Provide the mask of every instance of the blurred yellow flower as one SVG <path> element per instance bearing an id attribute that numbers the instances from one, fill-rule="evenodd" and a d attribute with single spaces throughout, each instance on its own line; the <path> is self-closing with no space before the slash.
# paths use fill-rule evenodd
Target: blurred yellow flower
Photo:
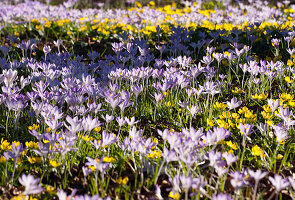
<path id="1" fill-rule="evenodd" d="M 10 150 L 11 148 L 11 147 L 10 143 L 6 140 L 5 141 L 2 137 L 1 141 L 1 145 L 0 146 L 1 150 L 6 151 Z"/>
<path id="2" fill-rule="evenodd" d="M 115 158 L 106 156 L 103 158 L 103 162 L 105 162 L 110 163 L 115 161 Z"/>
<path id="3" fill-rule="evenodd" d="M 161 156 L 161 151 L 155 150 L 153 150 L 152 153 L 148 154 L 147 153 L 147 157 L 153 159 L 162 157 Z"/>
<path id="4" fill-rule="evenodd" d="M 241 88 L 235 87 L 234 91 L 233 89 L 232 92 L 234 94 L 241 94 L 243 91 Z"/>
<path id="5" fill-rule="evenodd" d="M 286 82 L 290 84 L 291 83 L 294 81 L 288 76 L 286 76 L 285 79 Z"/>
<path id="6" fill-rule="evenodd" d="M 238 149 L 236 144 L 232 143 L 232 141 L 226 141 L 226 145 L 233 149 L 233 150 L 237 150 Z"/>
<path id="7" fill-rule="evenodd" d="M 94 129 L 95 132 L 100 132 L 101 131 L 101 127 L 97 127 L 95 128 Z"/>
<path id="8" fill-rule="evenodd" d="M 62 164 L 54 160 L 50 159 L 49 160 L 50 165 L 54 168 L 58 167 Z"/>
<path id="9" fill-rule="evenodd" d="M 28 126 L 28 129 L 32 131 L 32 130 L 36 130 L 40 127 L 39 126 L 38 124 L 33 124 L 32 126 Z"/>
<path id="10" fill-rule="evenodd" d="M 262 158 L 266 157 L 265 156 L 265 154 L 263 150 L 257 145 L 256 145 L 252 147 L 252 154 L 255 156 L 260 156 Z"/>
<path id="11" fill-rule="evenodd" d="M 42 157 L 28 157 L 28 159 L 29 163 L 33 164 L 37 163 L 41 163 L 42 161 Z"/>
<path id="12" fill-rule="evenodd" d="M 176 200 L 180 199 L 180 194 L 176 192 L 175 193 L 171 191 L 168 196 L 169 197 Z"/>
<path id="13" fill-rule="evenodd" d="M 207 125 L 210 126 L 214 126 L 214 123 L 212 119 L 211 121 L 208 117 L 207 119 Z"/>
<path id="14" fill-rule="evenodd" d="M 4 156 L 0 156 L 0 163 L 2 163 L 6 162 L 6 158 Z"/>
<path id="15" fill-rule="evenodd" d="M 50 194 L 54 194 L 55 188 L 53 186 L 47 185 L 45 187 L 46 191 Z"/>
<path id="16" fill-rule="evenodd" d="M 126 175 L 124 178 L 120 177 L 117 179 L 116 178 L 116 183 L 122 185 L 126 185 L 128 183 L 129 179 Z"/>

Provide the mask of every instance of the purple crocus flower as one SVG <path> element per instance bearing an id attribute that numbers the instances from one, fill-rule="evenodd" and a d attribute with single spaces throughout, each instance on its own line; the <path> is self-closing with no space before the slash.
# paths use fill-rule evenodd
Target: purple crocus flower
<path id="1" fill-rule="evenodd" d="M 71 194 L 69 196 L 62 190 L 58 190 L 57 195 L 59 199 L 60 200 L 73 200 L 76 193 L 77 189 L 73 189 L 75 190 L 72 190 Z"/>
<path id="2" fill-rule="evenodd" d="M 125 120 L 130 127 L 132 127 L 139 122 L 141 121 L 139 120 L 135 121 L 135 117 L 133 116 L 130 120 L 126 117 L 125 116 Z"/>
<path id="3" fill-rule="evenodd" d="M 280 104 L 280 99 L 278 99 L 275 101 L 272 99 L 268 99 L 268 104 L 270 107 L 273 113 L 279 106 Z"/>
<path id="4" fill-rule="evenodd" d="M 230 102 L 228 101 L 227 100 L 227 105 L 229 109 L 230 110 L 234 109 L 238 107 L 242 104 L 242 101 L 237 101 L 237 98 L 235 97 L 233 97 Z"/>
<path id="5" fill-rule="evenodd" d="M 161 93 L 157 94 L 159 93 L 155 93 L 154 97 L 156 101 L 156 103 L 160 102 L 164 97 L 165 96 Z"/>
<path id="6" fill-rule="evenodd" d="M 131 88 L 132 92 L 134 93 L 137 98 L 138 96 L 143 89 L 142 85 L 138 86 L 139 85 L 132 85 Z"/>
<path id="7" fill-rule="evenodd" d="M 10 159 L 14 159 L 16 161 L 18 157 L 20 157 L 23 151 L 24 151 L 23 144 L 19 144 L 17 147 L 14 142 L 13 144 L 12 142 L 12 145 L 11 150 L 13 151 L 8 151 L 4 152 L 4 155 L 7 160 Z"/>
<path id="8" fill-rule="evenodd" d="M 121 119 L 121 117 L 117 117 L 117 121 L 120 127 L 121 127 L 126 124 L 126 120 L 122 117 Z"/>
<path id="9" fill-rule="evenodd" d="M 230 172 L 229 175 L 233 178 L 230 181 L 231 185 L 236 189 L 238 189 L 244 186 L 245 184 L 245 179 L 244 181 L 245 176 L 244 173 L 240 173 L 239 171 L 234 171 L 236 172 Z"/>
<path id="10" fill-rule="evenodd" d="M 277 138 L 277 142 L 280 143 L 284 141 L 288 138 L 288 134 L 289 134 L 286 126 L 284 126 L 281 124 L 277 125 L 272 125 L 273 129 L 274 129 L 274 133 Z"/>
<path id="11" fill-rule="evenodd" d="M 8 70 L 4 69 L 3 72 L 3 77 L 1 78 L 4 82 L 7 88 L 8 87 L 10 88 L 14 86 L 14 82 L 17 78 L 17 71 L 15 70 L 10 69 Z M 3 79 L 4 77 L 4 81 Z"/>
<path id="12" fill-rule="evenodd" d="M 37 194 L 43 191 L 44 190 L 39 182 L 40 182 L 40 178 L 35 179 L 34 176 L 33 176 L 29 174 L 28 175 L 24 174 L 19 178 L 19 182 L 25 187 L 25 191 L 23 193 L 24 195 Z"/>
<path id="13" fill-rule="evenodd" d="M 280 39 L 275 38 L 274 37 L 271 41 L 274 47 L 277 48 L 278 48 L 280 43 Z"/>
<path id="14" fill-rule="evenodd" d="M 248 172 L 250 176 L 254 178 L 256 182 L 258 182 L 265 177 L 268 173 L 269 172 L 264 172 L 258 169 L 259 170 L 255 171 L 249 169 Z"/>
<path id="15" fill-rule="evenodd" d="M 275 174 L 274 177 L 269 177 L 269 180 L 275 188 L 276 192 L 279 192 L 284 189 L 288 187 L 290 184 L 288 180 L 283 178 L 283 177 L 277 174 Z"/>
<path id="16" fill-rule="evenodd" d="M 110 145 L 114 143 L 118 140 L 118 136 L 117 136 L 112 133 L 109 134 L 105 131 L 103 131 L 102 134 L 102 139 L 100 143 L 101 147 L 106 147 L 104 146 Z"/>
<path id="17" fill-rule="evenodd" d="M 174 161 L 178 160 L 177 154 L 176 154 L 175 150 L 170 150 L 165 147 L 164 148 L 162 155 L 164 160 L 168 163 L 172 161 Z"/>
<path id="18" fill-rule="evenodd" d="M 45 55 L 45 61 L 47 56 L 51 51 L 51 50 L 50 46 L 45 45 L 43 48 L 43 51 Z"/>
<path id="19" fill-rule="evenodd" d="M 252 129 L 254 126 L 251 124 L 245 124 L 245 125 L 240 122 L 239 125 L 241 132 L 246 136 L 250 134 Z"/>
<path id="20" fill-rule="evenodd" d="M 228 194 L 223 194 L 219 193 L 221 194 L 213 195 L 212 200 L 232 200 L 231 196 Z"/>
<path id="21" fill-rule="evenodd" d="M 224 157 L 226 161 L 228 166 L 229 166 L 238 160 L 238 157 L 233 155 L 232 153 L 224 152 L 222 155 L 223 159 Z"/>
<path id="22" fill-rule="evenodd" d="M 85 158 L 89 161 L 85 163 L 87 166 L 94 166 L 97 171 L 98 169 L 101 173 L 105 173 L 105 172 L 109 166 L 109 163 L 103 163 L 103 157 L 100 159 L 93 159 L 89 157 Z"/>
<path id="23" fill-rule="evenodd" d="M 68 130 L 72 132 L 74 134 L 75 134 L 82 130 L 82 120 L 79 120 L 77 116 L 73 118 L 72 119 L 69 115 L 68 117 L 67 115 L 66 120 L 70 125 L 69 127 L 67 124 L 64 124 Z"/>
<path id="24" fill-rule="evenodd" d="M 103 118 L 106 122 L 108 124 L 113 121 L 114 117 L 114 116 L 106 114 L 106 116 L 102 116 Z"/>

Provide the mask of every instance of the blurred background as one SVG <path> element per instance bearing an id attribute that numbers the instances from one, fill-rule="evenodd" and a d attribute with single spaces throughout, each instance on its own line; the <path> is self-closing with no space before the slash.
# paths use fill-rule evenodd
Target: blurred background
<path id="1" fill-rule="evenodd" d="M 146 5 L 151 1 L 155 2 L 155 6 L 161 6 L 173 3 L 175 3 L 178 5 L 185 5 L 185 2 L 214 2 L 212 3 L 221 2 L 232 3 L 234 4 L 239 2 L 248 3 L 254 2 L 257 0 L 33 0 L 34 1 L 39 1 L 47 4 L 54 5 L 58 5 L 67 2 L 75 4 L 74 8 L 107 8 L 105 9 L 112 8 L 124 8 L 132 6 L 137 2 L 138 2 L 143 5 Z M 281 3 L 288 4 L 295 4 L 295 0 L 264 0 L 266 1 L 273 5 L 279 2 Z M 26 1 L 24 0 L 0 0 L 2 2 L 6 2 L 10 4 L 15 4 Z"/>

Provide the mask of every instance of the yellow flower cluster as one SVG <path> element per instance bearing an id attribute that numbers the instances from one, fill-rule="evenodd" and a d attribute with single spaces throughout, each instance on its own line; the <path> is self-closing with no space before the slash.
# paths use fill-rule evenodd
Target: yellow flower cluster
<path id="1" fill-rule="evenodd" d="M 262 158 L 266 157 L 265 156 L 265 154 L 263 150 L 257 145 L 256 145 L 252 147 L 252 154 L 255 156 L 260 156 Z"/>
<path id="2" fill-rule="evenodd" d="M 116 183 L 122 185 L 126 185 L 128 183 L 129 179 L 127 176 L 123 178 L 121 177 L 120 176 L 117 180 L 116 178 Z"/>
<path id="3" fill-rule="evenodd" d="M 147 153 L 147 157 L 153 159 L 157 158 L 161 158 L 161 151 L 155 150 L 153 150 L 152 153 L 148 154 Z"/>
<path id="4" fill-rule="evenodd" d="M 257 93 L 253 95 L 251 95 L 252 99 L 260 101 L 267 99 L 268 95 L 266 94 L 261 93 L 263 94 L 257 94 Z"/>
<path id="5" fill-rule="evenodd" d="M 228 112 L 223 111 L 218 117 L 217 122 L 220 128 L 221 127 L 222 127 L 226 129 L 234 129 L 239 127 L 239 123 L 253 123 L 257 121 L 257 115 L 253 113 L 254 112 L 246 107 L 243 107 L 238 110 L 238 113 L 234 112 L 232 112 L 226 111 Z"/>

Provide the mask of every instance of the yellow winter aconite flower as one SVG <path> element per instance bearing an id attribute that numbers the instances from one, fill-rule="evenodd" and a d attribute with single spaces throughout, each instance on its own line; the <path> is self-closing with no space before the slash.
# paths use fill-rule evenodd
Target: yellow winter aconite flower
<path id="1" fill-rule="evenodd" d="M 232 143 L 232 141 L 226 141 L 226 145 L 233 149 L 233 150 L 237 150 L 238 149 L 236 144 Z"/>
<path id="2" fill-rule="evenodd" d="M 232 118 L 237 119 L 240 117 L 238 113 L 232 113 Z"/>
<path id="3" fill-rule="evenodd" d="M 6 162 L 6 158 L 4 156 L 0 156 L 0 163 L 2 163 Z"/>
<path id="4" fill-rule="evenodd" d="M 20 144 L 20 142 L 18 141 L 13 141 L 12 144 L 16 144 L 15 145 L 17 148 Z"/>
<path id="5" fill-rule="evenodd" d="M 291 67 L 292 66 L 294 65 L 294 62 L 290 60 L 288 60 L 287 63 L 287 65 Z"/>
<path id="6" fill-rule="evenodd" d="M 33 124 L 32 126 L 28 126 L 28 129 L 32 131 L 32 130 L 36 130 L 39 129 L 39 125 Z"/>
<path id="7" fill-rule="evenodd" d="M 6 140 L 5 141 L 2 137 L 1 141 L 1 145 L 0 146 L 1 150 L 6 151 L 10 150 L 11 148 L 11 147 L 10 143 Z"/>
<path id="8" fill-rule="evenodd" d="M 230 127 L 230 126 L 226 121 L 218 119 L 217 122 L 219 126 L 220 127 L 224 127 L 222 128 L 229 129 Z M 214 124 L 213 125 L 214 127 Z"/>
<path id="9" fill-rule="evenodd" d="M 155 2 L 154 1 L 150 1 L 148 5 L 152 7 L 156 6 L 155 5 Z"/>
<path id="10" fill-rule="evenodd" d="M 90 136 L 86 135 L 81 137 L 83 138 L 82 139 L 87 142 L 95 140 L 94 139 L 94 138 Z"/>
<path id="11" fill-rule="evenodd" d="M 269 113 L 273 111 L 272 110 L 268 104 L 267 104 L 262 107 L 264 110 L 264 111 Z"/>
<path id="12" fill-rule="evenodd" d="M 117 180 L 116 178 L 116 183 L 120 184 L 121 185 L 126 185 L 128 183 L 129 179 L 127 176 L 123 178 L 121 177 L 120 176 Z"/>
<path id="13" fill-rule="evenodd" d="M 226 119 L 231 117 L 231 114 L 228 112 L 222 112 L 221 116 L 220 114 L 219 117 L 221 119 Z"/>
<path id="14" fill-rule="evenodd" d="M 214 123 L 212 119 L 211 121 L 208 117 L 207 121 L 207 125 L 210 126 L 214 126 Z"/>
<path id="15" fill-rule="evenodd" d="M 141 3 L 136 1 L 135 3 L 136 7 L 141 8 L 142 6 L 142 4 Z"/>
<path id="16" fill-rule="evenodd" d="M 252 98 L 259 101 L 264 100 L 268 97 L 267 93 L 266 95 L 262 93 L 263 94 L 258 95 L 258 94 L 251 95 Z"/>
<path id="17" fill-rule="evenodd" d="M 20 165 L 21 165 L 23 161 L 19 156 L 17 159 L 17 164 Z M 14 161 L 14 159 L 11 160 Z"/>
<path id="18" fill-rule="evenodd" d="M 280 160 L 284 157 L 283 156 L 282 154 L 278 154 L 277 157 L 278 160 Z"/>
<path id="19" fill-rule="evenodd" d="M 28 196 L 21 194 L 17 195 L 19 196 L 15 196 L 10 199 L 11 200 L 37 200 L 37 198 L 35 198 L 32 196 Z"/>
<path id="20" fill-rule="evenodd" d="M 36 29 L 40 31 L 43 30 L 43 26 L 41 25 L 36 25 Z"/>
<path id="21" fill-rule="evenodd" d="M 87 26 L 81 26 L 79 30 L 80 32 L 84 32 L 87 28 Z"/>
<path id="22" fill-rule="evenodd" d="M 290 107 L 295 107 L 295 101 L 294 100 L 290 100 L 288 103 Z"/>
<path id="23" fill-rule="evenodd" d="M 234 91 L 233 89 L 232 92 L 234 94 L 241 94 L 243 91 L 241 88 L 235 87 Z"/>
<path id="24" fill-rule="evenodd" d="M 170 101 L 164 103 L 167 107 L 171 107 L 171 105 L 172 105 Z"/>
<path id="25" fill-rule="evenodd" d="M 245 106 L 241 108 L 240 108 L 238 112 L 240 114 L 244 114 L 244 113 L 249 111 L 249 109 Z"/>
<path id="26" fill-rule="evenodd" d="M 291 83 L 294 81 L 288 76 L 286 76 L 285 79 L 286 82 L 290 84 Z"/>
<path id="27" fill-rule="evenodd" d="M 32 164 L 39 163 L 43 162 L 42 161 L 42 157 L 28 157 L 28 162 Z"/>
<path id="28" fill-rule="evenodd" d="M 169 197 L 176 200 L 180 199 L 180 194 L 176 192 L 175 193 L 171 191 L 168 196 Z"/>
<path id="29" fill-rule="evenodd" d="M 95 166 L 88 166 L 88 168 L 92 170 L 94 173 L 96 170 Z"/>
<path id="30" fill-rule="evenodd" d="M 263 118 L 267 120 L 271 119 L 272 117 L 273 119 L 273 115 L 264 111 L 261 112 Z"/>
<path id="31" fill-rule="evenodd" d="M 49 160 L 50 165 L 54 168 L 58 167 L 62 164 L 54 160 L 50 159 Z"/>
<path id="32" fill-rule="evenodd" d="M 50 28 L 52 24 L 52 21 L 47 21 L 44 26 L 47 28 Z"/>
<path id="33" fill-rule="evenodd" d="M 55 188 L 53 186 L 47 185 L 45 187 L 46 191 L 50 194 L 54 194 Z"/>
<path id="34" fill-rule="evenodd" d="M 222 103 L 216 102 L 215 107 L 218 109 L 223 109 L 223 110 L 228 106 L 224 103 Z"/>
<path id="35" fill-rule="evenodd" d="M 230 127 L 235 128 L 235 125 L 231 119 L 228 119 L 228 123 Z"/>
<path id="36" fill-rule="evenodd" d="M 294 99 L 294 95 L 289 94 L 285 93 L 281 93 L 280 95 L 279 93 L 279 97 L 281 101 L 288 100 L 293 100 Z"/>
<path id="37" fill-rule="evenodd" d="M 257 145 L 256 145 L 252 147 L 252 154 L 255 156 L 260 156 L 262 158 L 266 157 L 265 156 L 265 154 L 263 150 Z"/>
<path id="38" fill-rule="evenodd" d="M 62 20 L 58 20 L 57 23 L 58 26 L 62 27 L 64 25 L 64 21 Z"/>
<path id="39" fill-rule="evenodd" d="M 100 132 L 101 131 L 101 127 L 97 127 L 95 128 L 94 129 L 95 132 Z"/>
<path id="40" fill-rule="evenodd" d="M 272 126 L 273 123 L 271 122 L 273 121 L 267 120 L 264 122 L 266 123 L 270 126 Z"/>
<path id="41" fill-rule="evenodd" d="M 147 157 L 152 159 L 156 158 L 160 158 L 161 156 L 161 151 L 155 150 L 153 150 L 152 153 L 148 154 L 147 153 Z"/>
<path id="42" fill-rule="evenodd" d="M 39 20 L 34 18 L 33 18 L 31 22 L 34 23 L 39 23 Z"/>
<path id="43" fill-rule="evenodd" d="M 111 163 L 115 161 L 115 158 L 106 156 L 103 158 L 103 162 L 106 162 Z"/>

